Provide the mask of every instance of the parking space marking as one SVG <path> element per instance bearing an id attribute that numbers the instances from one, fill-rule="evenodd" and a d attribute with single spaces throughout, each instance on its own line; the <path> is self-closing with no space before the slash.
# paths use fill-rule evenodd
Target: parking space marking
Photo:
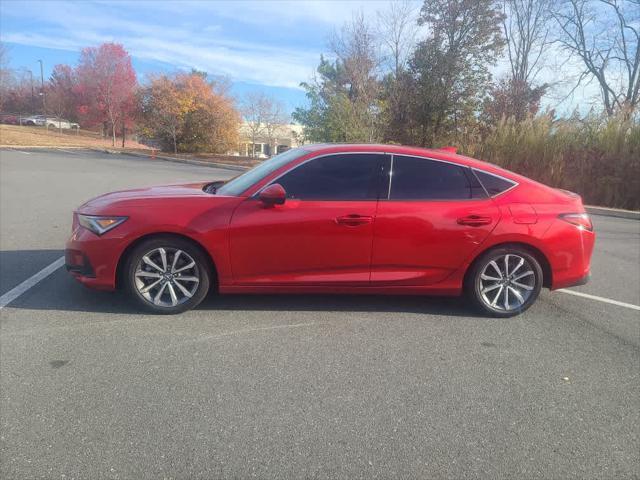
<path id="1" fill-rule="evenodd" d="M 631 309 L 640 311 L 640 306 L 611 299 L 606 298 L 575 291 L 564 289 L 560 289 L 556 291 L 558 292 L 565 293 L 580 297 L 598 301 Z"/>
<path id="2" fill-rule="evenodd" d="M 0 310 L 20 296 L 41 281 L 50 275 L 65 264 L 65 256 L 59 258 L 55 261 L 15 287 L 0 297 Z"/>
<path id="3" fill-rule="evenodd" d="M 0 297 L 0 310 L 13 301 L 64 265 L 65 261 L 65 256 L 59 258 L 52 263 L 1 296 Z M 640 306 L 607 298 L 601 297 L 567 289 L 560 289 L 556 291 L 601 302 L 618 306 L 638 311 L 640 311 Z M 293 328 L 313 325 L 314 323 L 302 323 L 304 324 L 283 325 L 254 329 L 242 330 L 214 336 L 210 336 L 198 339 L 198 341 L 209 340 L 221 336 L 231 335 L 259 330 L 266 330 L 282 328 Z"/>
<path id="4" fill-rule="evenodd" d="M 31 155 L 31 153 L 29 152 L 18 150 L 13 150 L 13 151 L 24 154 L 29 155 Z"/>

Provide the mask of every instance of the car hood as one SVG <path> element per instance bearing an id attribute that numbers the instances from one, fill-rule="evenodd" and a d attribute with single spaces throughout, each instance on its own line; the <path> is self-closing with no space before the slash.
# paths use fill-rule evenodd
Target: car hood
<path id="1" fill-rule="evenodd" d="M 198 197 L 212 199 L 214 195 L 204 192 L 203 187 L 211 182 L 200 182 L 198 183 L 157 186 L 112 192 L 94 198 L 88 201 L 79 207 L 77 211 L 88 213 L 89 211 L 100 210 L 106 207 L 127 206 L 143 206 L 161 199 L 171 199 L 175 200 L 196 198 Z"/>

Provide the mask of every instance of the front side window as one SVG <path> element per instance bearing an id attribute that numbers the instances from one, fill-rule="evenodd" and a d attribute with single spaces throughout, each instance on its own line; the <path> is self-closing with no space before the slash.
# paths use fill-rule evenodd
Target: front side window
<path id="1" fill-rule="evenodd" d="M 241 194 L 253 185 L 281 167 L 308 153 L 309 151 L 299 148 L 286 151 L 267 160 L 250 170 L 236 177 L 225 184 L 218 188 L 216 194 L 224 196 L 237 196 Z"/>
<path id="2" fill-rule="evenodd" d="M 416 157 L 394 155 L 392 169 L 390 195 L 390 200 L 450 200 L 480 198 L 486 197 L 482 187 L 469 169 L 463 166 Z"/>
<path id="3" fill-rule="evenodd" d="M 336 154 L 314 159 L 299 166 L 275 181 L 284 187 L 288 198 L 306 200 L 373 200 L 378 198 L 378 193 L 380 177 L 384 155 L 378 154 Z"/>

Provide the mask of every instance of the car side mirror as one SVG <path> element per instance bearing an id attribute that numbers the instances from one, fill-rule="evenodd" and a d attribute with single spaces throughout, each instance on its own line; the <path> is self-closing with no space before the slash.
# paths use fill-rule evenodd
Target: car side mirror
<path id="1" fill-rule="evenodd" d="M 286 192 L 284 188 L 279 184 L 275 183 L 270 185 L 262 190 L 259 194 L 259 198 L 263 203 L 266 207 L 271 207 L 275 205 L 280 205 L 285 203 L 286 196 Z"/>

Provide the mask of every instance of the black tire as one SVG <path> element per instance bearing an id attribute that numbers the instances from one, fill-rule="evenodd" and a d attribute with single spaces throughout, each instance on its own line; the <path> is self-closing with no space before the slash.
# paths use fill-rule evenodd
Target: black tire
<path id="1" fill-rule="evenodd" d="M 188 240 L 178 237 L 164 235 L 151 238 L 140 243 L 129 253 L 124 263 L 123 276 L 123 285 L 129 296 L 138 307 L 155 314 L 177 314 L 192 309 L 202 302 L 210 290 L 212 267 L 206 255 L 199 246 Z M 174 252 L 178 250 L 187 255 L 180 255 L 181 259 L 189 257 L 194 260 L 195 266 L 190 272 L 196 271 L 195 276 L 199 279 L 190 299 L 180 294 L 177 286 L 174 278 L 162 280 L 166 283 L 170 283 L 176 287 L 171 287 L 173 292 L 177 292 L 184 297 L 184 301 L 175 305 L 156 304 L 149 298 L 145 298 L 138 287 L 140 279 L 136 274 L 144 256 L 159 249 L 163 249 L 167 252 Z M 167 296 L 169 292 L 161 292 L 162 298 Z M 155 270 L 150 268 L 150 273 L 155 273 Z M 186 284 L 181 282 L 180 284 L 189 288 Z M 156 280 L 150 279 L 149 284 Z"/>
<path id="2" fill-rule="evenodd" d="M 500 318 L 508 318 L 519 314 L 527 310 L 537 299 L 543 284 L 543 272 L 539 262 L 529 249 L 514 245 L 497 247 L 486 252 L 476 259 L 467 274 L 465 281 L 465 293 L 475 308 L 484 314 Z M 509 277 L 504 275 L 505 256 L 512 270 L 516 267 L 520 259 L 524 259 L 524 265 L 530 269 L 517 271 Z M 518 278 L 516 283 L 512 280 L 526 272 L 533 272 L 523 278 Z M 494 267 L 497 263 L 502 272 L 496 272 Z M 491 301 L 495 289 L 497 301 Z M 515 289 L 520 297 L 516 297 L 514 291 Z M 485 272 L 485 280 L 480 276 Z M 495 275 L 496 280 L 489 279 Z M 508 296 L 512 296 L 511 303 Z M 492 282 L 487 285 L 483 282 Z M 524 300 L 520 305 L 520 299 Z"/>

